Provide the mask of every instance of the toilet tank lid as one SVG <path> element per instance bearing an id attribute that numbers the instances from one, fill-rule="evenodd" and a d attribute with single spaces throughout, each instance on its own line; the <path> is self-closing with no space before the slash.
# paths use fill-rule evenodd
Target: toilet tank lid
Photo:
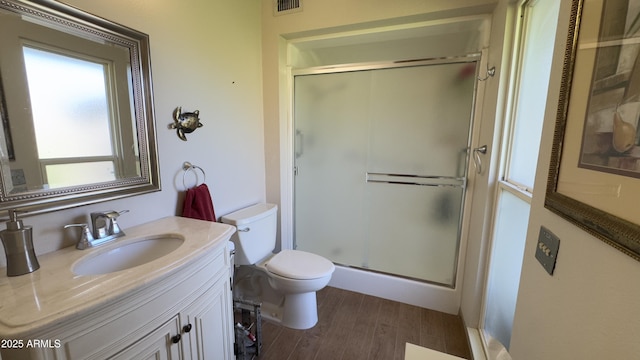
<path id="1" fill-rule="evenodd" d="M 253 222 L 270 215 L 277 210 L 277 205 L 273 204 L 264 203 L 260 203 L 244 208 L 221 217 L 221 221 L 224 223 L 234 225 L 241 225 Z"/>

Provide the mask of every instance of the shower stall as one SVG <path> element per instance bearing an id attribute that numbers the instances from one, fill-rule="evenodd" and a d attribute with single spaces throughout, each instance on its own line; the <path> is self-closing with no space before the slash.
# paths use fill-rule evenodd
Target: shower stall
<path id="1" fill-rule="evenodd" d="M 474 160 L 470 147 L 479 54 L 459 57 L 413 62 L 341 67 L 330 69 L 297 71 L 293 74 L 294 176 L 294 248 L 322 255 L 339 265 L 454 288 L 455 284 L 469 162 Z"/>

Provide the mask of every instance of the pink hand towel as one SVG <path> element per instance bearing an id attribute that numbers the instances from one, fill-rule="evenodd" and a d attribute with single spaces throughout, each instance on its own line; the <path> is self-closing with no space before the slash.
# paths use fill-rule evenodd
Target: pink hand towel
<path id="1" fill-rule="evenodd" d="M 210 193 L 206 184 L 202 184 L 194 188 L 187 190 L 184 202 L 182 216 L 190 218 L 210 221 L 215 222 L 216 218 Z"/>

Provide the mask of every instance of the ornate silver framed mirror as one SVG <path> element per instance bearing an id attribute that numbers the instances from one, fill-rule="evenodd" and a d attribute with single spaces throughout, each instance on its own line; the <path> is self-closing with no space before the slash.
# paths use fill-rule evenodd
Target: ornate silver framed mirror
<path id="1" fill-rule="evenodd" d="M 3 128 L 0 132 L 0 210 L 19 207 L 34 212 L 44 212 L 160 190 L 151 77 L 149 41 L 148 35 L 58 2 L 45 0 L 0 0 L 0 112 Z"/>

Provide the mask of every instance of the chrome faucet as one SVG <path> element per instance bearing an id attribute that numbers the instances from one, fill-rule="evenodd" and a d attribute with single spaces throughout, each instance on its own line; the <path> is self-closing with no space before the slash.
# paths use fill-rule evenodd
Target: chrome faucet
<path id="1" fill-rule="evenodd" d="M 90 231 L 87 224 L 70 224 L 65 226 L 65 228 L 74 227 L 82 227 L 82 233 L 80 238 L 76 245 L 76 248 L 82 250 L 103 244 L 125 235 L 117 222 L 117 218 L 122 214 L 126 213 L 130 210 L 124 210 L 119 212 L 111 210 L 112 211 L 100 212 L 94 212 L 90 214 L 92 227 L 93 231 Z"/>
<path id="2" fill-rule="evenodd" d="M 120 215 L 129 212 L 125 210 L 118 212 L 111 210 L 112 211 L 100 212 L 94 212 L 90 214 L 93 232 L 93 236 L 96 241 L 103 239 L 110 240 L 125 235 L 117 223 L 117 219 Z"/>

